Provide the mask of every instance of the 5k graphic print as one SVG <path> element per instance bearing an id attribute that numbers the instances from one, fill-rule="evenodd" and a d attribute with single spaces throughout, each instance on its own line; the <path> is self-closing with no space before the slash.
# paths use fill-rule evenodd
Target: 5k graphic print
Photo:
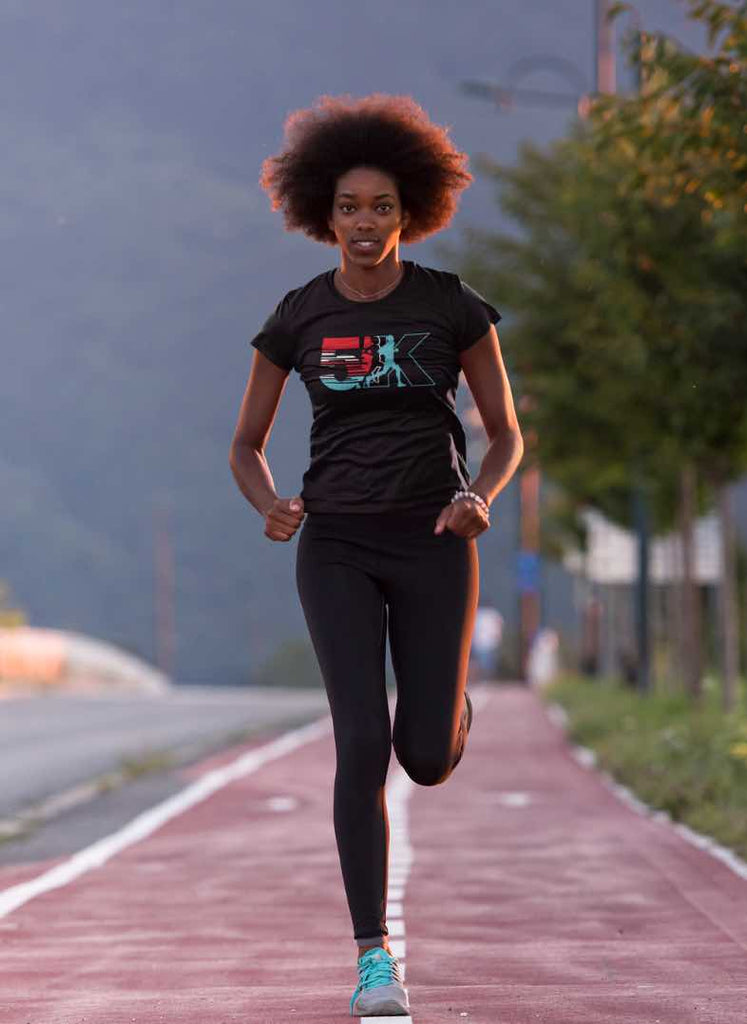
<path id="1" fill-rule="evenodd" d="M 398 340 L 391 334 L 356 337 L 323 338 L 320 361 L 322 368 L 333 370 L 331 374 L 322 374 L 319 379 L 331 390 L 344 391 L 359 388 L 396 386 L 400 387 L 434 385 L 434 381 L 413 354 L 428 336 L 427 332 L 419 334 L 407 333 Z"/>

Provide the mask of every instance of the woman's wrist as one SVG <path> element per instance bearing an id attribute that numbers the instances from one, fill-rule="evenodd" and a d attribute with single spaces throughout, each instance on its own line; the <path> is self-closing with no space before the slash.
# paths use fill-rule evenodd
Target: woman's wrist
<path id="1" fill-rule="evenodd" d="M 489 506 L 482 496 L 473 489 L 470 488 L 457 490 L 452 497 L 451 502 L 453 503 L 459 500 L 469 500 L 479 505 L 485 515 L 489 517 Z"/>
<path id="2" fill-rule="evenodd" d="M 263 500 L 260 505 L 255 506 L 260 515 L 265 519 L 272 509 L 277 498 L 277 496 L 269 496 Z"/>
<path id="3" fill-rule="evenodd" d="M 489 507 L 492 499 L 490 498 L 488 489 L 478 483 L 472 483 L 466 489 L 471 491 L 478 495 L 485 503 Z"/>

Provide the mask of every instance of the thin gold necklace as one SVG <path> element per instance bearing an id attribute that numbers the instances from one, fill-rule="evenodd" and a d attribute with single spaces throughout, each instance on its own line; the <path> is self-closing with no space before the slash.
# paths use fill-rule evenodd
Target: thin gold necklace
<path id="1" fill-rule="evenodd" d="M 401 262 L 397 277 L 384 288 L 374 293 L 363 293 L 349 285 L 342 276 L 342 272 L 338 270 L 338 279 L 344 284 L 346 288 L 366 299 L 374 298 L 382 294 L 394 286 L 401 277 L 404 270 L 404 265 Z"/>

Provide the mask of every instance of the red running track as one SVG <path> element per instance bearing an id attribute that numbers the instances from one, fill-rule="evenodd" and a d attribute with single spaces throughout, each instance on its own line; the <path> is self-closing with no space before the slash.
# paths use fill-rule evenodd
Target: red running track
<path id="1" fill-rule="evenodd" d="M 743 1024 L 747 1018 L 747 882 L 723 863 L 688 842 L 669 825 L 631 810 L 593 772 L 581 766 L 536 694 L 518 685 L 483 688 L 465 756 L 448 782 L 423 788 L 404 778 L 406 814 L 389 817 L 399 845 L 407 834 L 413 854 L 403 899 L 406 979 L 415 1024 L 691 1024 Z M 317 738 L 234 780 L 93 869 L 0 915 L 0 1019 L 3 1024 L 290 1024 L 343 1024 L 356 980 L 355 953 L 332 829 L 333 737 L 328 727 Z M 250 744 L 183 771 L 185 786 L 252 749 Z M 45 864 L 0 870 L 2 891 L 50 868 Z M 396 790 L 401 771 L 393 754 L 388 780 Z"/>

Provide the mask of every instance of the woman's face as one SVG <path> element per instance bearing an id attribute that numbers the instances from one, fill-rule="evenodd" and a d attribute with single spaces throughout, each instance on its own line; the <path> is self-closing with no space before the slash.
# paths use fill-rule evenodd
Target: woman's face
<path id="1" fill-rule="evenodd" d="M 400 234 L 409 221 L 409 215 L 402 210 L 396 181 L 389 175 L 375 168 L 359 167 L 350 170 L 338 178 L 330 216 L 328 223 L 342 249 L 345 260 L 362 265 L 372 266 L 383 261 L 393 249 L 396 253 Z M 359 244 L 358 239 L 369 240 L 369 245 Z"/>

